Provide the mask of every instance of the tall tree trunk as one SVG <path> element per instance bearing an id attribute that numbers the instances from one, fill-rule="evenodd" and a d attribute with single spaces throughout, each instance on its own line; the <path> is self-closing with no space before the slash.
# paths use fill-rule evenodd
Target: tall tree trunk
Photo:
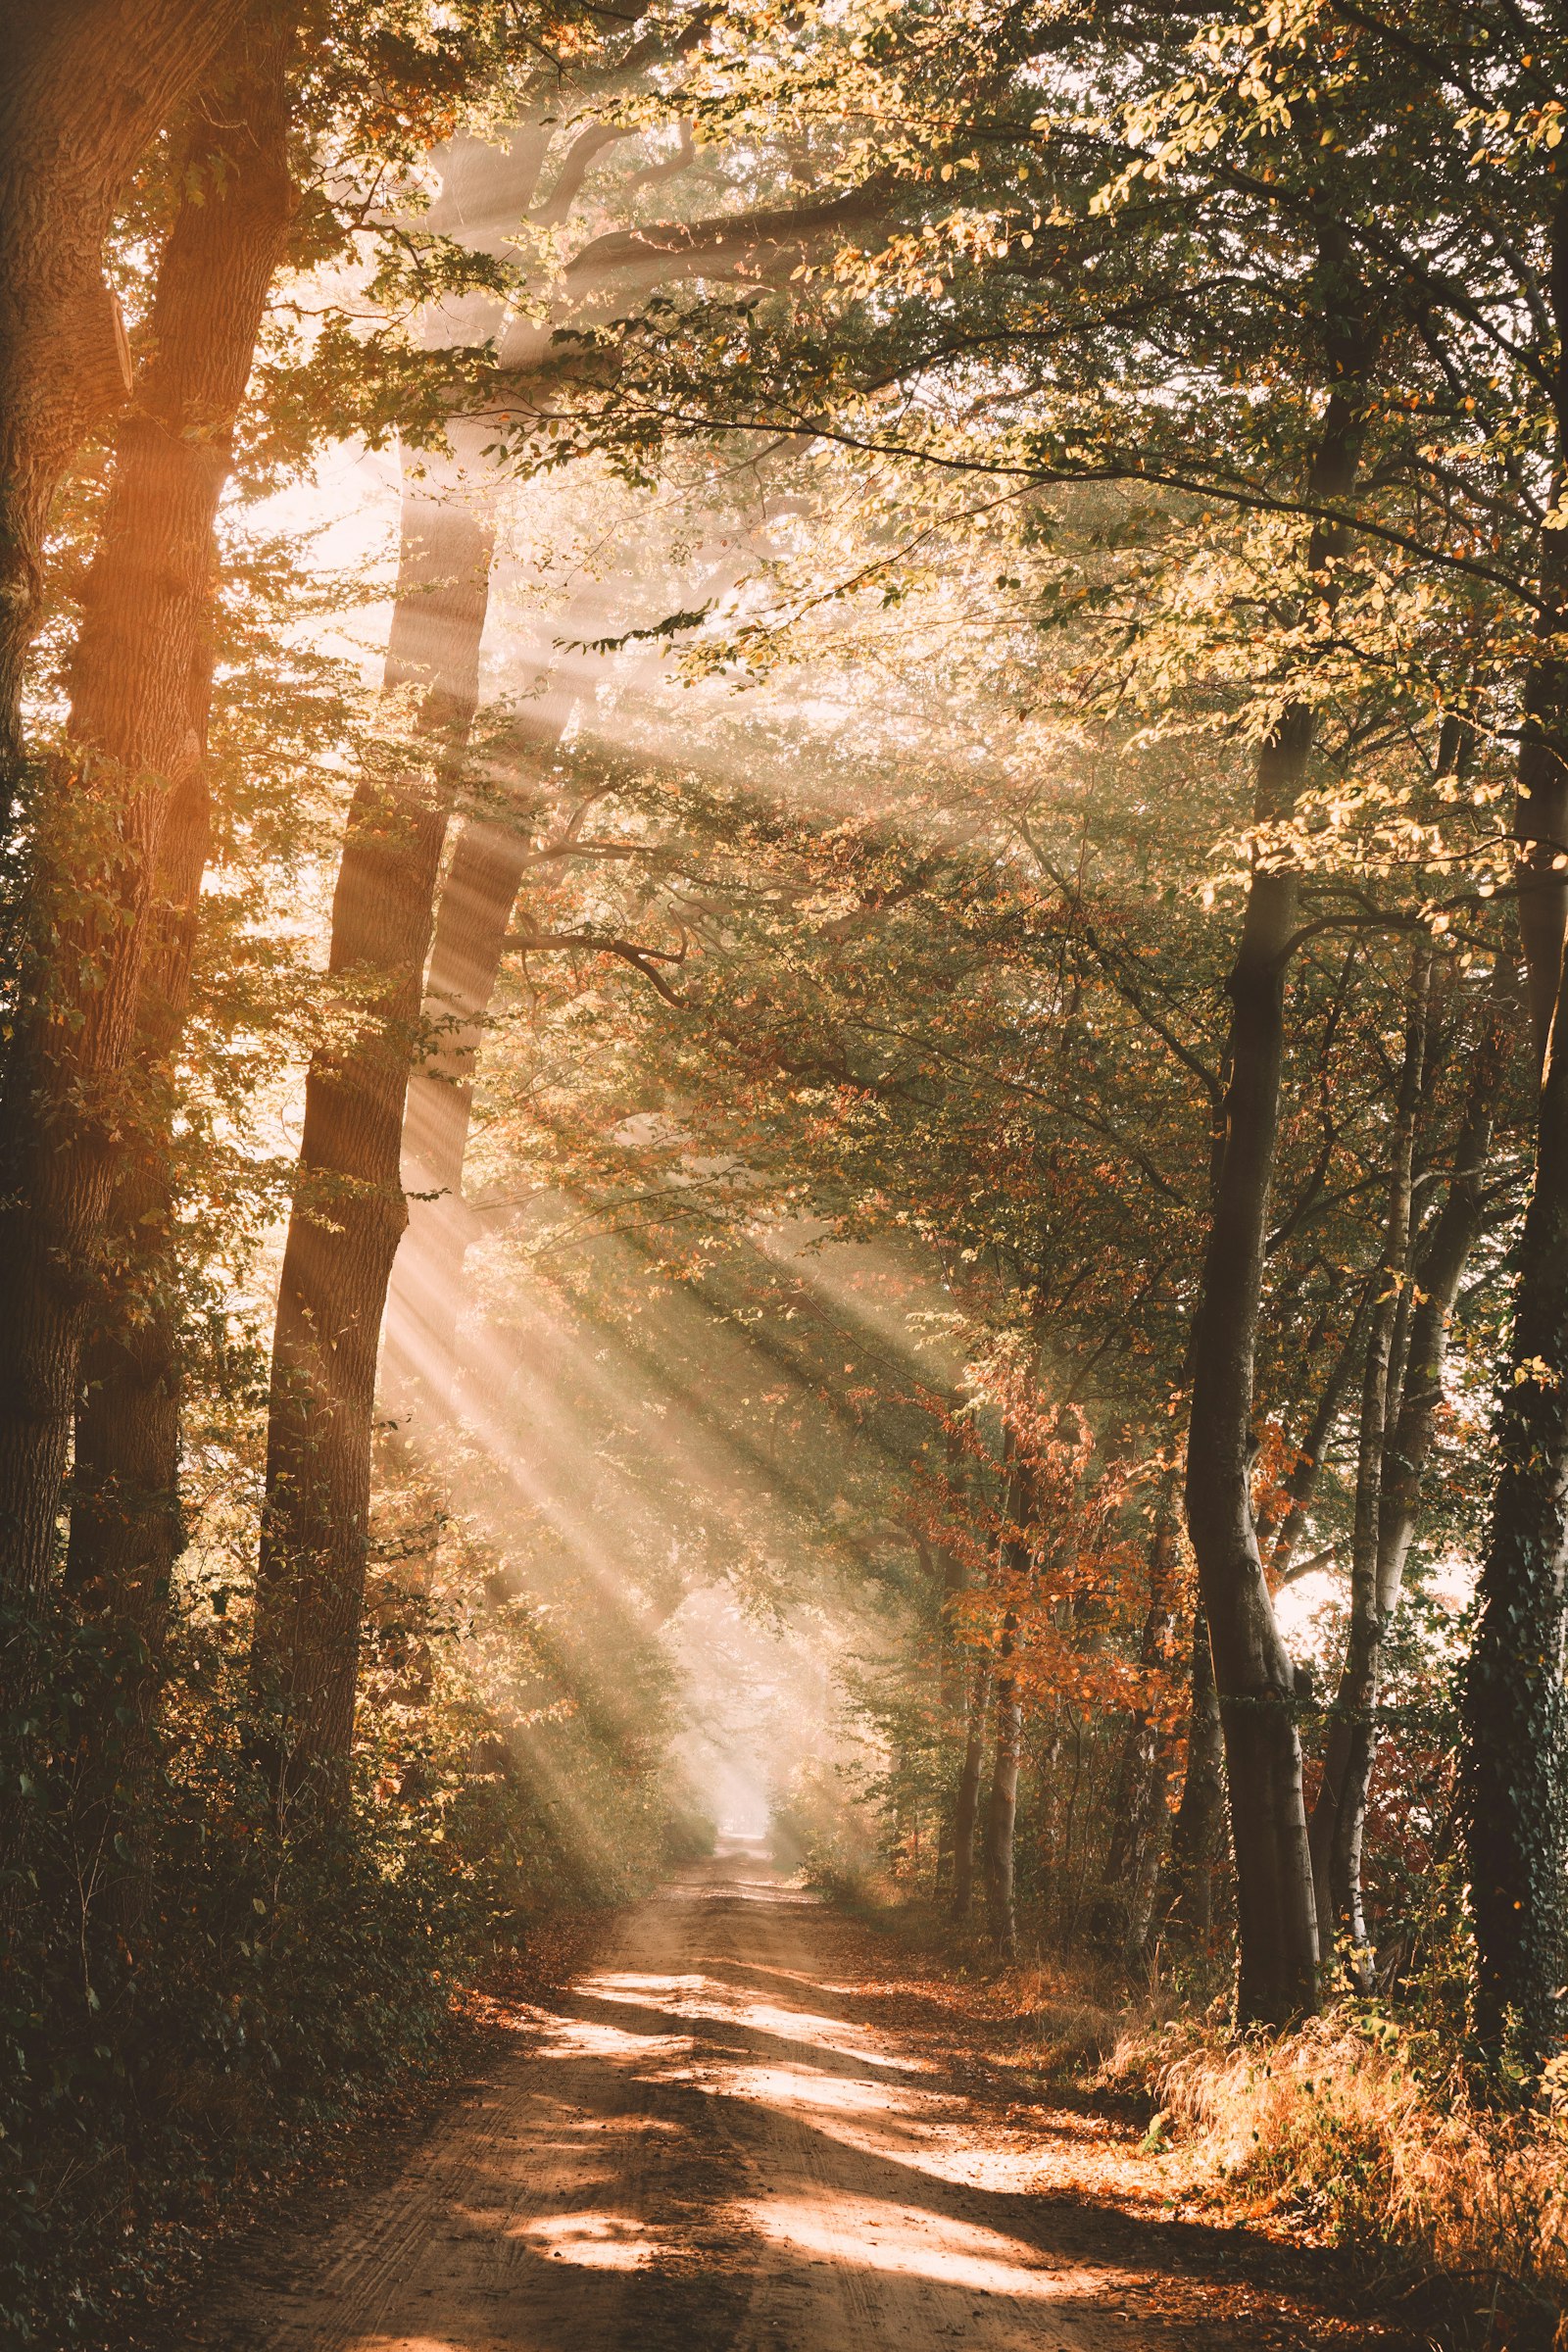
<path id="1" fill-rule="evenodd" d="M 8 811 L 21 785 L 21 699 L 24 666 L 40 605 L 44 533 L 55 491 L 81 441 L 130 396 L 131 384 L 122 325 L 103 272 L 104 247 L 116 206 L 145 150 L 192 90 L 242 15 L 247 0 L 80 0 L 69 8 L 7 0 L 0 11 L 6 65 L 0 84 L 0 773 Z"/>
<path id="2" fill-rule="evenodd" d="M 1260 1516 L 1258 1523 L 1259 1547 L 1267 1545 L 1269 1571 L 1276 1580 L 1287 1580 L 1300 1537 L 1304 1530 L 1327 1449 L 1363 1343 L 1371 1305 L 1371 1291 L 1364 1291 L 1323 1383 L 1309 1430 L 1286 1481 L 1283 1516 L 1277 1521 L 1277 1532 Z"/>
<path id="3" fill-rule="evenodd" d="M 1327 1738 L 1324 1773 L 1308 1829 L 1320 1939 L 1325 1954 L 1333 1947 L 1342 1895 L 1348 1899 L 1348 1922 L 1358 1979 L 1370 1965 L 1360 1902 L 1360 1842 L 1383 1638 L 1379 1570 L 1382 1478 L 1390 1425 L 1392 1360 L 1399 1309 L 1409 1271 L 1416 1122 L 1426 1052 L 1432 947 L 1424 936 L 1414 951 L 1408 991 L 1404 1050 L 1395 1112 L 1385 1225 L 1363 1368 L 1352 1542 L 1350 1618 L 1339 1690 Z"/>
<path id="4" fill-rule="evenodd" d="M 1554 651 L 1568 627 L 1568 562 L 1555 531 L 1544 534 L 1542 652 L 1531 667 L 1526 689 L 1516 817 L 1520 919 L 1535 1043 L 1541 1065 L 1534 1184 L 1518 1252 L 1514 1324 L 1496 1424 L 1499 1468 L 1481 1563 L 1476 1631 L 1462 1694 L 1461 1800 L 1467 1839 L 1476 1956 L 1475 2024 L 1480 2041 L 1496 2057 L 1511 2038 L 1518 2063 L 1534 2073 L 1559 2041 L 1568 1920 L 1565 1850 L 1568 1834 L 1568 1704 L 1564 1694 L 1565 1571 L 1568 1567 L 1568 1008 L 1563 947 L 1568 908 L 1568 870 L 1556 862 L 1568 850 L 1568 667 Z M 1568 217 L 1556 222 L 1554 286 L 1568 273 Z M 1568 437 L 1567 383 L 1559 404 L 1559 444 Z"/>
<path id="5" fill-rule="evenodd" d="M 1292 1663 L 1279 1636 L 1256 1538 L 1250 1496 L 1254 1354 L 1285 1044 L 1284 974 L 1298 923 L 1298 878 L 1278 858 L 1255 862 L 1238 953 L 1228 985 L 1232 1008 L 1224 1133 L 1194 1341 L 1186 1500 L 1222 1716 L 1238 1902 L 1238 2011 L 1242 2021 L 1279 2025 L 1315 2008 L 1318 1950 Z M 1366 349 L 1346 337 L 1309 484 L 1313 500 L 1338 502 L 1353 487 L 1364 432 Z M 1291 816 L 1303 783 L 1314 730 L 1314 710 L 1297 702 L 1286 707 L 1259 758 L 1254 816 L 1262 826 Z M 1340 533 L 1320 523 L 1312 532 L 1307 571 L 1321 577 L 1332 564 Z M 1332 289 L 1336 305 L 1352 291 L 1345 283 Z"/>
<path id="6" fill-rule="evenodd" d="M 995 1685 L 993 1767 L 985 1810 L 983 1855 L 988 1925 L 992 1941 L 1000 1957 L 1011 1959 L 1016 1953 L 1015 1854 L 1016 1805 L 1021 1754 L 1022 1713 L 1013 1662 L 1017 1632 L 1017 1614 L 1010 1610 L 1004 1616 L 999 1643 Z"/>
<path id="7" fill-rule="evenodd" d="M 1182 1789 L 1171 1837 L 1171 1850 L 1165 1885 L 1155 1899 L 1155 1921 L 1167 1921 L 1203 1939 L 1213 1931 L 1213 1880 L 1223 1857 L 1225 1797 L 1223 1732 L 1206 1622 L 1200 1604 L 1194 1619 L 1190 1691 Z"/>
<path id="8" fill-rule="evenodd" d="M 964 1729 L 966 1683 L 963 1650 L 957 1638 L 956 1606 L 966 1588 L 963 1563 L 951 1544 L 933 1545 L 918 1538 L 919 1559 L 928 1588 L 934 1587 L 939 1600 L 937 1625 L 939 1677 L 937 1730 L 940 1753 L 948 1741 Z M 954 1818 L 952 1809 L 943 1803 L 939 1811 L 933 1888 L 937 1894 L 952 1877 L 954 1851 Z M 959 1456 L 956 1441 L 949 1436 L 950 1478 Z"/>
<path id="9" fill-rule="evenodd" d="M 479 650 L 492 551 L 488 526 L 463 504 L 406 495 L 398 589 L 385 670 L 386 692 L 417 695 L 414 743 L 389 747 L 380 772 L 366 776 L 354 794 L 333 904 L 329 970 L 355 1008 L 350 1038 L 317 1053 L 309 1073 L 296 1196 L 288 1229 L 274 1330 L 264 1517 L 251 1670 L 255 1696 L 273 1721 L 272 1749 L 283 1785 L 315 1766 L 341 1763 L 351 1744 L 367 1560 L 376 1360 L 389 1276 L 408 1216 L 400 1166 L 406 1092 L 418 1042 L 422 986 L 442 850 L 477 698 Z"/>
<path id="10" fill-rule="evenodd" d="M 1143 1953 L 1152 1924 L 1163 1850 L 1171 1742 L 1163 1725 L 1143 1708 L 1130 1718 L 1123 1740 L 1111 1800 L 1111 1826 L 1100 1889 L 1091 1914 L 1091 1928 L 1096 1941 L 1108 1951 L 1135 1961 Z M 1147 1673 L 1156 1670 L 1167 1656 L 1175 1621 L 1178 1489 L 1175 1472 L 1165 1472 L 1156 1497 L 1150 1545 L 1149 1600 L 1140 1649 L 1140 1663 Z"/>
<path id="11" fill-rule="evenodd" d="M 1399 1598 L 1443 1388 L 1448 1327 L 1461 1279 L 1485 1221 L 1487 1166 L 1496 1106 L 1516 1040 L 1513 973 L 1499 958 L 1483 1029 L 1475 1049 L 1452 1170 L 1444 1203 L 1406 1290 L 1414 1299 L 1396 1407 L 1391 1399 L 1378 1512 L 1375 1589 L 1370 1666 L 1374 1695 L 1383 1642 Z M 1330 1863 L 1330 1918 L 1355 1921 L 1361 1917 L 1360 1868 L 1365 1816 L 1376 1746 L 1375 1728 L 1359 1738 L 1349 1654 L 1330 1727 L 1324 1777 L 1312 1822 L 1314 1860 L 1324 1851 Z"/>
<path id="12" fill-rule="evenodd" d="M 148 356 L 121 432 L 73 670 L 69 736 L 74 798 L 61 811 L 49 891 L 56 936 L 30 967 L 27 1007 L 18 1024 L 2 1115 L 12 1196 L 0 1222 L 0 1315 L 9 1336 L 0 1377 L 0 1510 L 15 1539 L 6 1551 L 6 1595 L 24 1624 L 47 1591 L 85 1329 L 106 1243 L 117 1175 L 125 1174 L 138 1220 L 155 1213 L 135 1148 L 139 1107 L 125 1099 L 131 1044 L 137 1042 L 136 1092 L 145 1088 L 148 1055 L 168 1052 L 168 1009 L 182 994 L 208 827 L 203 760 L 211 666 L 216 517 L 270 283 L 283 253 L 294 201 L 286 155 L 286 18 L 271 12 L 235 37 L 195 104 L 181 148 L 184 194 L 160 258 Z M 133 1659 L 150 1654 L 172 1533 L 162 1462 L 171 1405 L 159 1368 L 158 1306 L 119 1352 L 127 1415 L 99 1387 L 90 1405 L 76 1492 L 87 1500 L 74 1579 L 77 1604 L 112 1630 L 130 1678 L 125 1718 L 141 1726 L 146 1689 Z M 61 845 L 83 829 L 96 839 L 97 871 L 84 876 Z"/>
<path id="13" fill-rule="evenodd" d="M 953 1832 L 953 1867 L 954 1879 L 951 1915 L 956 1923 L 966 1923 L 971 1913 L 976 1866 L 976 1849 L 992 1674 L 990 1662 L 977 1663 L 971 1676 L 964 1753 L 955 1801 Z"/>
<path id="14" fill-rule="evenodd" d="M 409 1198 L 409 1224 L 396 1257 L 388 1298 L 384 1380 L 393 1409 L 401 1418 L 444 1420 L 452 1410 L 464 1265 L 473 1223 L 463 1197 L 464 1168 L 472 1116 L 474 1078 L 521 884 L 535 853 L 523 818 L 514 824 L 475 815 L 462 825 L 439 899 L 424 997 L 424 1018 L 431 1035 L 430 1051 L 410 1076 L 403 1143 L 403 1182 Z M 554 748 L 570 714 L 569 697 L 546 703 L 529 728 L 523 756 L 542 762 Z"/>
<path id="15" fill-rule="evenodd" d="M 1019 1623 L 1017 1600 L 1020 1587 L 1028 1577 L 1032 1555 L 1032 1486 L 1024 1463 L 1014 1460 L 1008 1482 L 1006 1508 L 1007 1524 L 1002 1544 L 1002 1566 L 1010 1591 L 998 1644 L 994 1679 L 993 1770 L 986 1800 L 982 1851 L 989 1932 L 999 1955 L 1010 1959 L 1016 1952 L 1015 1855 L 1016 1803 L 1021 1755 L 1022 1712 L 1015 1662 Z"/>

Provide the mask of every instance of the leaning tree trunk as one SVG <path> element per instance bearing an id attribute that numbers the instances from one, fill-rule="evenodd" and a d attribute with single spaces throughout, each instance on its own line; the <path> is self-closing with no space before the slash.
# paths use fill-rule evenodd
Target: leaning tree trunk
<path id="1" fill-rule="evenodd" d="M 1327 1450 L 1364 1338 L 1371 1307 L 1371 1291 L 1362 1294 L 1324 1380 L 1311 1422 L 1285 1484 L 1282 1514 L 1273 1526 L 1260 1517 L 1257 1530 L 1260 1547 L 1267 1546 L 1269 1574 L 1277 1582 L 1288 1580 L 1298 1544 L 1306 1525 Z"/>
<path id="2" fill-rule="evenodd" d="M 457 1330 L 462 1308 L 465 1261 L 475 1224 L 462 1192 L 477 1067 L 522 885 L 529 869 L 570 844 L 541 848 L 531 836 L 528 785 L 545 770 L 580 703 L 593 700 L 594 665 L 582 657 L 556 662 L 510 747 L 518 766 L 507 785 L 516 805 L 504 815 L 471 814 L 459 831 L 437 907 L 423 1004 L 430 1050 L 410 1075 L 404 1134 L 404 1178 L 410 1221 L 395 1263 L 388 1298 L 382 1376 L 389 1402 L 400 1423 L 441 1422 L 452 1414 L 459 1364 Z M 564 629 L 589 636 L 612 619 L 603 595 L 577 598 L 563 616 Z M 701 600 L 734 578 L 733 556 L 700 584 Z M 662 656 L 657 653 L 644 659 L 651 670 Z"/>
<path id="3" fill-rule="evenodd" d="M 270 283 L 283 252 L 294 201 L 286 155 L 285 19 L 274 18 L 263 33 L 237 35 L 196 103 L 180 150 L 184 193 L 159 264 L 147 358 L 121 434 L 73 667 L 68 755 L 76 788 L 57 834 L 96 837 L 97 860 L 90 877 L 61 849 L 50 882 L 58 912 L 50 952 L 34 956 L 9 1075 L 4 1133 L 17 1191 L 4 1220 L 0 1303 L 9 1337 L 0 1381 L 0 1488 L 17 1544 L 6 1551 L 11 1586 L 41 1594 L 47 1581 L 95 1277 L 111 1239 L 113 1188 L 127 1180 L 125 1229 L 145 1240 L 155 1208 L 138 1154 L 138 1097 L 145 1093 L 148 1054 L 163 1050 L 161 1004 L 180 996 L 208 829 L 202 760 L 210 672 L 216 517 Z M 117 1722 L 139 1751 L 147 1690 L 140 1665 L 155 1644 L 169 1547 L 165 1381 L 153 1365 L 160 1304 L 120 1351 L 125 1414 L 100 1385 L 91 1398 L 74 1482 L 86 1508 L 72 1573 L 76 1605 L 108 1630 L 127 1680 L 121 1703 L 101 1725 L 107 1752 L 85 1763 L 104 1835 L 110 1830 L 104 1784 Z"/>
<path id="4" fill-rule="evenodd" d="M 1357 1494 L 1351 1627 L 1342 1678 L 1329 1727 L 1322 1779 L 1310 1825 L 1324 1943 L 1341 1921 L 1348 1925 L 1362 1989 L 1371 1988 L 1370 1957 L 1363 1914 L 1361 1869 L 1366 1810 L 1376 1749 L 1375 1711 L 1384 1641 L 1398 1601 L 1443 1388 L 1447 1330 L 1461 1276 L 1484 1224 L 1486 1173 L 1495 1108 L 1513 1043 L 1507 968 L 1499 960 L 1486 1023 L 1473 1054 L 1454 1162 L 1443 1207 L 1402 1295 L 1414 1295 L 1402 1370 L 1395 1365 L 1382 1399 L 1364 1401 Z M 1383 1434 L 1376 1462 L 1376 1516 L 1367 1509 L 1366 1477 L 1374 1421 Z M 1396 1170 L 1391 1203 L 1386 1269 L 1396 1218 L 1409 1213 Z M 1394 1324 L 1380 1301 L 1379 1316 Z"/>
<path id="5" fill-rule="evenodd" d="M 1520 918 L 1535 1042 L 1541 1064 L 1534 1184 L 1518 1252 L 1514 1326 L 1497 1419 L 1498 1473 L 1482 1559 L 1475 1637 L 1462 1692 L 1461 1801 L 1466 1828 L 1476 1957 L 1474 2022 L 1482 2046 L 1500 2059 L 1508 2042 L 1527 2073 L 1537 2072 L 1560 2039 L 1568 1905 L 1564 1872 L 1568 1823 L 1568 1707 L 1564 1694 L 1565 1572 L 1568 1568 L 1568 992 L 1563 948 L 1568 906 L 1568 872 L 1558 861 L 1568 850 L 1568 666 L 1552 651 L 1533 662 L 1526 691 L 1516 819 Z M 1568 631 L 1568 566 L 1556 533 L 1547 533 L 1543 573 L 1544 633 Z"/>
<path id="6" fill-rule="evenodd" d="M 472 815 L 461 826 L 436 911 L 424 1004 L 431 1050 L 410 1076 L 403 1141 L 403 1182 L 409 1198 L 409 1225 L 396 1256 L 387 1304 L 384 1381 L 398 1419 L 444 1421 L 451 1413 L 458 1359 L 457 1331 L 472 1219 L 463 1196 L 464 1167 L 471 1124 L 475 1074 L 522 880 L 536 854 L 525 824 Z M 546 703 L 526 733 L 524 756 L 541 760 L 553 750 L 570 714 L 571 699 L 558 695 Z"/>
<path id="7" fill-rule="evenodd" d="M 1251 1500 L 1253 1368 L 1285 1047 L 1284 976 L 1298 919 L 1298 877 L 1276 856 L 1254 863 L 1238 955 L 1227 986 L 1232 1007 L 1224 1131 L 1194 1339 L 1186 1500 L 1223 1723 L 1238 1908 L 1238 2013 L 1243 2022 L 1280 2025 L 1316 2008 L 1318 1947 L 1292 1662 L 1279 1636 L 1254 1527 Z M 1364 434 L 1364 349 L 1347 354 L 1327 409 L 1310 485 L 1314 502 L 1338 502 L 1352 488 Z M 1304 780 L 1315 725 L 1311 708 L 1288 705 L 1258 758 L 1255 816 L 1265 827 L 1291 816 Z M 1321 523 L 1312 531 L 1307 572 L 1323 576 L 1337 552 L 1339 532 Z"/>
<path id="8" fill-rule="evenodd" d="M 490 531 L 462 504 L 407 499 L 398 590 L 384 678 L 387 692 L 418 697 L 413 743 L 388 746 L 379 771 L 367 775 L 354 794 L 333 904 L 329 975 L 341 983 L 351 1032 L 345 1042 L 318 1050 L 309 1072 L 296 1195 L 287 1235 L 274 1330 L 263 1530 L 251 1665 L 254 1695 L 271 1725 L 267 1739 L 283 1788 L 314 1767 L 340 1764 L 351 1743 L 367 1562 L 375 1380 L 380 1330 L 391 1267 L 408 1218 L 400 1162 L 407 1083 L 418 1041 L 421 994 L 442 849 L 478 694 L 478 653 L 488 593 Z"/>

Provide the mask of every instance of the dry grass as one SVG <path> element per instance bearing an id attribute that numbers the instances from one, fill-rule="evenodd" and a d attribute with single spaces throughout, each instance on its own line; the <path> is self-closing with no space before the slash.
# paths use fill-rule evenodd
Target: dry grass
<path id="1" fill-rule="evenodd" d="M 1395 2025 L 1345 2012 L 1316 2019 L 1289 2035 L 1235 2041 L 1217 2025 L 1187 2022 L 1125 2037 L 1100 2074 L 1105 2087 L 1145 2087 L 1159 2107 L 1147 2143 L 1152 2153 L 1169 2146 L 1186 2189 L 1243 2218 L 1304 2225 L 1376 2257 L 1386 2278 L 1442 2301 L 1484 2343 L 1568 2345 L 1568 2117 L 1551 2110 L 1513 2115 L 1491 2112 L 1472 2101 L 1461 2069 L 1414 2046 Z"/>

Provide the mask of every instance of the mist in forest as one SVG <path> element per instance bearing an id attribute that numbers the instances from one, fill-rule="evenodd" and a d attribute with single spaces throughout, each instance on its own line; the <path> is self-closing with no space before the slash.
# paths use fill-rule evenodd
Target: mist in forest
<path id="1" fill-rule="evenodd" d="M 746 2124 L 645 2197 L 631 2137 L 604 2170 L 605 2211 L 563 2236 L 526 2120 L 510 2125 L 517 2244 L 587 2272 L 621 2273 L 673 2341 L 787 2307 L 808 2260 L 838 2281 L 796 2352 L 983 2321 L 986 2352 L 1062 2255 L 1033 2193 L 1080 2161 L 1039 2107 L 1004 2146 L 981 2109 L 1000 2084 L 1101 2126 L 1125 2209 L 1283 2215 L 1411 2278 L 1455 2344 L 1485 2280 L 1487 2342 L 1527 2347 L 1568 2325 L 1560 2116 L 1568 1997 L 1568 743 L 1563 26 L 1537 0 L 1209 8 L 673 5 L 626 18 L 570 0 L 86 0 L 7 11 L 0 164 L 0 2335 L 64 2351 L 155 2335 L 239 2218 L 449 2078 L 473 2034 L 543 2034 L 564 2106 L 702 2135 L 619 2009 L 719 2100 L 777 2124 L 742 2238 L 710 2260 Z M 880 2212 L 879 2161 L 946 2180 L 925 2094 L 967 2036 L 951 2121 L 995 2209 Z M 858 2050 L 871 2069 L 855 2182 L 794 2195 L 785 2159 Z M 456 2286 L 429 2338 L 479 2327 Z"/>

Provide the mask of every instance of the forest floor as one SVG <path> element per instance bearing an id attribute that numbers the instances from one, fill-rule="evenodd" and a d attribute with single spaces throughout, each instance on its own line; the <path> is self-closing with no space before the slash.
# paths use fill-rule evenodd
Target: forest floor
<path id="1" fill-rule="evenodd" d="M 750 1848 L 732 1847 L 616 1918 L 587 1968 L 558 1998 L 516 2011 L 429 2128 L 367 2160 L 365 2179 L 310 2215 L 297 2209 L 234 2249 L 206 2305 L 166 2340 L 205 2352 L 1165 2352 L 1165 2347 L 1398 2347 L 1411 2341 L 1357 2309 L 1353 2280 L 1333 2255 L 1180 2208 L 1136 2118 L 1048 2086 L 1035 2093 L 985 2061 L 985 2023 L 939 1967 L 792 1885 Z"/>

